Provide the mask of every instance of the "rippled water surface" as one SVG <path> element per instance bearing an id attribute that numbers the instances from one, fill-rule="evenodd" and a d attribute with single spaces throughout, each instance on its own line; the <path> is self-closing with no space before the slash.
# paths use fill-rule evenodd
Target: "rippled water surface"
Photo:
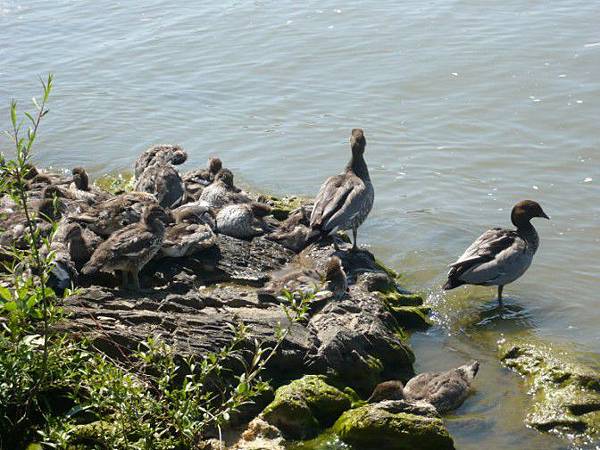
<path id="1" fill-rule="evenodd" d="M 418 370 L 442 369 L 475 357 L 483 362 L 476 393 L 448 422 L 459 448 L 521 448 L 536 449 L 565 448 L 566 442 L 528 430 L 521 424 L 529 400 L 518 378 L 500 367 L 494 355 L 494 343 L 501 333 L 524 332 L 578 344 L 582 349 L 600 352 L 600 298 L 598 294 L 600 267 L 600 2 L 579 0 L 486 2 L 473 0 L 393 1 L 247 1 L 195 2 L 82 0 L 78 1 L 0 1 L 0 114 L 7 126 L 9 97 L 25 102 L 38 90 L 36 75 L 55 72 L 56 89 L 40 143 L 39 163 L 58 167 L 87 166 L 93 175 L 129 168 L 138 153 L 154 142 L 179 142 L 191 153 L 188 166 L 204 164 L 208 155 L 218 154 L 245 184 L 274 192 L 314 195 L 325 177 L 340 171 L 349 156 L 347 140 L 351 127 L 363 127 L 368 141 L 367 156 L 376 190 L 375 209 L 358 234 L 361 242 L 405 275 L 408 286 L 427 291 L 438 310 L 439 325 L 427 334 L 413 336 Z M 440 291 L 447 265 L 487 227 L 508 225 L 511 205 L 524 197 L 538 200 L 553 220 L 536 222 L 542 243 L 533 266 L 521 280 L 505 289 L 511 314 L 498 315 L 493 312 L 493 289 L 462 288 L 445 296 Z"/>

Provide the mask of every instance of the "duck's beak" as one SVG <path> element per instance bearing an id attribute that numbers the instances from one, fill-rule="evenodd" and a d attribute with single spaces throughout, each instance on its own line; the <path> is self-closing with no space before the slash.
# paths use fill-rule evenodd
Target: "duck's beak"
<path id="1" fill-rule="evenodd" d="M 550 220 L 550 218 L 546 213 L 542 211 L 540 215 L 540 217 L 544 218 L 548 220 Z"/>

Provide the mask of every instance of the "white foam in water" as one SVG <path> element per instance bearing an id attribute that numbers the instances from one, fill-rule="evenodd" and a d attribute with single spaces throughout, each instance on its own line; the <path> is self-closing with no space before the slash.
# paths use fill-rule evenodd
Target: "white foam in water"
<path id="1" fill-rule="evenodd" d="M 583 181 L 585 183 L 590 183 L 594 180 L 590 177 L 586 177 Z"/>

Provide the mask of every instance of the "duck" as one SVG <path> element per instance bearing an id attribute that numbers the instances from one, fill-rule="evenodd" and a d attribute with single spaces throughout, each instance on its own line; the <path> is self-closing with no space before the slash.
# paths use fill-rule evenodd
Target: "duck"
<path id="1" fill-rule="evenodd" d="M 110 199 L 89 207 L 80 214 L 75 214 L 70 217 L 72 221 L 82 223 L 93 232 L 103 237 L 107 237 L 122 228 L 140 221 L 144 209 L 153 205 L 158 205 L 156 198 L 151 194 L 143 192 L 130 192 L 118 195 Z"/>
<path id="2" fill-rule="evenodd" d="M 159 205 L 165 208 L 173 208 L 179 205 L 184 200 L 185 194 L 185 189 L 183 181 L 175 168 L 169 164 L 164 164 L 156 161 L 154 164 L 146 168 L 139 177 L 136 177 L 135 190 L 141 192 L 146 192 L 155 195 Z"/>
<path id="3" fill-rule="evenodd" d="M 404 387 L 404 395 L 406 399 L 413 401 L 423 400 L 433 405 L 440 414 L 444 414 L 461 406 L 469 394 L 472 383 L 479 370 L 479 361 L 472 361 L 472 362 L 444 372 L 438 373 L 429 372 L 420 374 L 408 381 Z"/>
<path id="4" fill-rule="evenodd" d="M 309 226 L 309 218 L 305 206 L 301 206 L 290 213 L 288 217 L 277 229 L 266 236 L 267 239 L 276 242 L 285 247 L 297 253 L 304 249 L 310 231 Z"/>
<path id="5" fill-rule="evenodd" d="M 114 233 L 95 250 L 90 260 L 82 269 L 82 274 L 91 275 L 100 271 L 105 272 L 113 272 L 118 270 L 122 272 L 122 287 L 127 290 L 128 284 L 127 273 L 131 274 L 132 279 L 135 290 L 140 291 L 139 272 L 160 250 L 164 239 L 165 231 L 165 224 L 168 220 L 166 213 L 159 205 L 152 205 L 145 208 L 141 221 L 130 225 Z"/>
<path id="6" fill-rule="evenodd" d="M 203 190 L 198 200 L 211 208 L 221 208 L 230 204 L 248 203 L 252 201 L 248 196 L 234 185 L 234 177 L 232 172 L 228 169 L 221 169 L 217 174 L 213 182 Z"/>
<path id="7" fill-rule="evenodd" d="M 217 157 L 212 157 L 208 159 L 206 168 L 189 171 L 182 176 L 184 182 L 186 187 L 186 191 L 194 198 L 198 198 L 204 188 L 212 183 L 218 173 L 223 167 L 221 159 Z"/>
<path id="8" fill-rule="evenodd" d="M 69 194 L 76 199 L 92 204 L 109 199 L 111 195 L 97 188 L 89 183 L 89 177 L 86 170 L 82 167 L 76 167 L 72 169 L 72 182 L 69 188 Z"/>
<path id="9" fill-rule="evenodd" d="M 328 291 L 333 299 L 341 299 L 346 293 L 348 288 L 347 277 L 343 268 L 340 258 L 333 256 L 327 259 L 323 275 L 317 270 L 310 268 L 294 268 L 290 267 L 281 271 L 276 272 L 271 275 L 271 280 L 262 288 L 258 290 L 258 298 L 263 301 L 276 301 L 279 296 L 285 291 L 293 293 L 300 293 L 301 295 L 312 294 L 323 291 Z"/>
<path id="10" fill-rule="evenodd" d="M 272 209 L 267 205 L 256 202 L 251 203 L 233 204 L 221 208 L 216 215 L 216 224 L 218 233 L 223 234 L 240 239 L 249 239 L 264 234 L 269 231 L 269 225 L 262 220 L 270 213 Z"/>
<path id="11" fill-rule="evenodd" d="M 137 180 L 147 168 L 157 163 L 161 165 L 171 164 L 172 165 L 178 165 L 182 164 L 186 161 L 188 156 L 186 151 L 181 146 L 173 144 L 159 144 L 151 147 L 144 151 L 137 159 L 134 166 L 134 173 Z"/>
<path id="12" fill-rule="evenodd" d="M 193 208 L 191 207 L 172 213 L 176 223 L 166 229 L 164 238 L 160 252 L 161 256 L 178 258 L 191 255 L 216 245 L 216 236 L 211 227 L 211 223 L 215 221 L 211 215 L 211 211 L 206 208 L 199 207 Z"/>
<path id="13" fill-rule="evenodd" d="M 82 228 L 77 222 L 68 222 L 65 226 L 64 231 L 62 234 L 67 249 L 71 259 L 75 265 L 77 270 L 81 270 L 84 265 L 89 261 L 96 248 L 103 242 L 102 238 L 86 228 Z"/>
<path id="14" fill-rule="evenodd" d="M 511 220 L 516 229 L 492 228 L 484 233 L 470 245 L 458 260 L 450 265 L 447 282 L 443 286 L 443 290 L 449 290 L 465 284 L 489 286 L 497 286 L 497 294 L 498 302 L 502 307 L 502 296 L 504 286 L 520 278 L 528 269 L 539 246 L 539 238 L 536 230 L 530 221 L 534 218 L 541 218 L 550 219 L 539 204 L 532 200 L 524 200 L 517 203 L 511 211 Z"/>
<path id="15" fill-rule="evenodd" d="M 177 223 L 186 221 L 191 217 L 194 222 L 206 224 L 214 231 L 217 229 L 216 224 L 216 216 L 213 210 L 201 202 L 197 201 L 184 204 L 170 211 L 172 222 Z"/>
<path id="16" fill-rule="evenodd" d="M 460 367 L 439 373 L 429 372 L 420 374 L 409 380 L 404 386 L 400 380 L 391 380 L 378 384 L 367 401 L 373 403 L 389 400 L 407 400 L 411 402 L 425 401 L 433 406 L 440 415 L 456 409 L 461 406 L 470 393 L 472 383 L 479 370 L 479 361 L 473 361 Z"/>
<path id="17" fill-rule="evenodd" d="M 352 156 L 343 173 L 329 178 L 322 185 L 315 199 L 314 207 L 310 218 L 311 240 L 320 236 L 333 234 L 339 230 L 352 230 L 353 236 L 352 252 L 357 250 L 357 231 L 359 227 L 365 220 L 371 211 L 374 201 L 374 188 L 370 178 L 368 168 L 364 158 L 364 153 L 366 145 L 366 140 L 362 129 L 353 129 L 350 138 Z"/>

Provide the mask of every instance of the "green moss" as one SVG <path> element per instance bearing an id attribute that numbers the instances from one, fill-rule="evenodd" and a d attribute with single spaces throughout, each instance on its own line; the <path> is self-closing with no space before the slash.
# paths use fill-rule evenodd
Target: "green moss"
<path id="1" fill-rule="evenodd" d="M 333 431 L 344 441 L 360 449 L 412 450 L 414 449 L 435 450 L 454 449 L 453 442 L 441 419 L 434 417 L 417 416 L 413 414 L 401 412 L 397 413 L 390 412 L 372 405 L 367 405 L 362 407 L 346 411 L 333 426 Z"/>
<path id="2" fill-rule="evenodd" d="M 342 412 L 350 408 L 352 403 L 352 398 L 347 394 L 325 382 L 323 377 L 314 375 L 308 375 L 276 390 L 274 401 L 266 407 L 262 414 L 264 419 L 281 430 L 285 437 L 293 439 L 306 439 L 316 436 L 320 430 L 331 425 L 339 416 Z"/>
<path id="3" fill-rule="evenodd" d="M 389 267 L 384 264 L 383 262 L 376 258 L 375 258 L 374 262 L 376 267 L 388 274 L 391 278 L 395 280 L 400 278 L 400 275 L 395 271 Z"/>
<path id="4" fill-rule="evenodd" d="M 528 337 L 524 339 L 515 339 L 501 342 L 499 346 L 500 358 L 503 363 L 524 377 L 534 400 L 526 418 L 526 424 L 542 431 L 553 431 L 557 432 L 595 434 L 600 431 L 600 392 L 596 389 L 600 378 L 600 373 L 577 362 L 577 355 L 546 343 Z"/>
<path id="5" fill-rule="evenodd" d="M 419 294 L 403 294 L 395 290 L 387 292 L 379 292 L 378 294 L 380 299 L 388 305 L 393 307 L 398 306 L 422 306 L 424 302 L 423 297 Z"/>
<path id="6" fill-rule="evenodd" d="M 284 197 L 268 196 L 264 196 L 264 198 L 272 207 L 272 214 L 277 220 L 282 221 L 288 218 L 290 213 L 304 204 L 307 203 L 307 200 L 300 197 L 294 196 Z"/>
<path id="7" fill-rule="evenodd" d="M 97 187 L 112 194 L 132 191 L 134 186 L 135 180 L 132 172 L 127 171 L 120 173 L 106 174 L 94 181 L 94 183 Z"/>
<path id="8" fill-rule="evenodd" d="M 426 329 L 432 326 L 434 324 L 428 316 L 432 310 L 428 307 L 422 306 L 391 306 L 390 310 L 401 326 L 408 329 Z"/>
<path id="9" fill-rule="evenodd" d="M 105 420 L 99 420 L 87 424 L 77 425 L 73 427 L 70 442 L 75 445 L 79 444 L 108 446 L 110 444 L 104 440 L 103 437 L 115 434 L 115 425 Z"/>

